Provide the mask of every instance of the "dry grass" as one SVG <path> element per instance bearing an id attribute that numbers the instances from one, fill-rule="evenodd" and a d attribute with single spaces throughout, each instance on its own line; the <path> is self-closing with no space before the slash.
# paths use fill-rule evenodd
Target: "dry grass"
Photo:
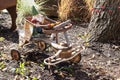
<path id="1" fill-rule="evenodd" d="M 65 20 L 70 18 L 70 19 L 74 20 L 78 20 L 82 22 L 84 21 L 85 22 L 89 21 L 91 16 L 91 12 L 90 11 L 93 6 L 93 4 L 94 0 L 61 0 L 58 7 L 59 7 L 58 14 L 59 14 L 59 18 L 62 20 Z"/>
<path id="2" fill-rule="evenodd" d="M 72 10 L 71 6 L 72 8 L 74 1 L 75 0 L 61 0 L 58 6 L 59 8 L 58 13 L 59 17 L 61 20 L 65 20 L 68 19 Z"/>
<path id="3" fill-rule="evenodd" d="M 84 0 L 89 10 L 91 10 L 93 7 L 93 3 L 94 5 L 95 0 Z"/>

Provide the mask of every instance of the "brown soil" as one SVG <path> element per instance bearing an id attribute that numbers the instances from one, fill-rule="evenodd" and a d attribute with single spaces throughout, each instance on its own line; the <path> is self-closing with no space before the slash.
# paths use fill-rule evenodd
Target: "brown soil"
<path id="1" fill-rule="evenodd" d="M 48 66 L 47 66 L 43 64 L 43 60 L 52 54 L 53 53 L 47 52 L 49 51 L 41 52 L 37 49 L 34 48 L 34 45 L 29 45 L 28 48 L 24 49 L 19 49 L 22 58 L 20 61 L 16 61 L 12 60 L 10 54 L 10 50 L 13 48 L 18 48 L 18 33 L 16 32 L 10 32 L 8 28 L 10 27 L 11 23 L 10 16 L 7 14 L 0 14 L 0 37 L 4 37 L 6 39 L 2 41 L 0 41 L 0 80 L 119 80 L 120 78 L 120 44 L 113 42 L 105 43 L 101 43 L 95 42 L 97 43 L 91 43 L 86 49 L 86 50 L 81 52 L 82 58 L 82 59 L 79 63 L 75 64 L 67 63 L 68 62 L 61 63 L 57 65 L 52 67 L 49 70 Z M 79 34 L 83 34 L 87 29 L 88 23 L 86 23 L 82 24 L 78 25 L 80 26 L 74 25 L 72 29 L 68 31 L 69 39 L 70 37 L 70 42 L 77 45 L 78 46 L 82 44 L 82 41 L 80 37 L 78 37 Z M 19 67 L 20 62 L 25 62 L 25 67 L 24 65 L 25 70 L 23 70 L 24 74 L 22 75 L 15 70 L 18 68 L 21 70 Z M 60 37 L 63 42 L 62 34 L 61 37 Z"/>

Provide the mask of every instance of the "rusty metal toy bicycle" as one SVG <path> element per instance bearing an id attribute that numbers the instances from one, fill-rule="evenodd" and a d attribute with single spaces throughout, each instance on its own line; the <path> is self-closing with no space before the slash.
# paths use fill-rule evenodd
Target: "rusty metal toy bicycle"
<path id="1" fill-rule="evenodd" d="M 65 21 L 63 22 L 59 22 L 51 19 L 45 16 L 42 16 L 41 14 L 37 14 L 39 15 L 32 17 L 28 17 L 24 19 L 25 23 L 24 21 L 24 28 L 23 32 L 19 32 L 19 40 L 20 40 L 19 42 L 20 46 L 23 46 L 26 41 L 28 42 L 31 41 L 37 41 L 38 43 L 38 45 L 41 51 L 44 51 L 46 47 L 46 43 L 51 45 L 55 50 L 56 54 L 45 59 L 44 58 L 44 63 L 47 65 L 55 65 L 61 62 L 68 61 L 75 63 L 79 62 L 81 59 L 81 51 L 80 47 L 78 47 L 76 48 L 71 45 L 69 40 L 68 37 L 67 31 L 70 29 L 71 29 L 72 25 L 70 20 Z M 65 40 L 65 42 L 59 42 L 59 33 L 63 33 Z M 18 52 L 15 52 L 15 50 L 11 50 L 12 59 L 13 57 L 15 60 L 16 55 L 19 59 L 18 55 L 19 56 Z M 40 36 L 43 35 L 45 36 Z"/>

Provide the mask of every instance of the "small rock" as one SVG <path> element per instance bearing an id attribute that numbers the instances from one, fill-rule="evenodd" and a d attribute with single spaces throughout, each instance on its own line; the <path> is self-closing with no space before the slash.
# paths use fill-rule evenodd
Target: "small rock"
<path id="1" fill-rule="evenodd" d="M 54 73 L 58 73 L 58 70 L 54 70 Z"/>

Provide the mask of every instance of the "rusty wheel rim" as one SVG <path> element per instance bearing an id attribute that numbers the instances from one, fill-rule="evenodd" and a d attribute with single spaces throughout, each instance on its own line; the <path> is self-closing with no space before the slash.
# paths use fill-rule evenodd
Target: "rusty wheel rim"
<path id="1" fill-rule="evenodd" d="M 20 54 L 18 50 L 13 49 L 12 51 L 11 49 L 11 54 L 12 60 L 20 60 Z"/>
<path id="2" fill-rule="evenodd" d="M 40 50 L 43 51 L 46 49 L 46 43 L 44 41 L 41 41 L 37 42 L 37 45 Z"/>

